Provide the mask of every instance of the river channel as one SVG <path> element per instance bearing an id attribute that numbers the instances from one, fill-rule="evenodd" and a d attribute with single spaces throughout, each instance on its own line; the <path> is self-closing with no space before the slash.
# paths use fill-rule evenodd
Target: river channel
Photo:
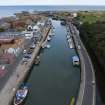
<path id="1" fill-rule="evenodd" d="M 52 37 L 52 40 L 48 43 L 52 46 L 51 47 L 50 49 L 44 49 L 40 54 L 40 58 L 41 62 L 40 62 L 39 66 L 33 66 L 32 71 L 27 82 L 29 85 L 30 91 L 29 89 L 29 94 L 26 100 L 25 105 L 70 105 L 70 101 L 72 97 L 77 97 L 80 83 L 80 68 L 76 67 L 73 67 L 72 60 L 72 56 L 76 55 L 76 53 L 75 49 L 70 49 L 66 38 L 67 31 L 65 26 L 61 26 L 59 21 L 52 20 L 52 23 L 55 28 L 55 36 Z"/>

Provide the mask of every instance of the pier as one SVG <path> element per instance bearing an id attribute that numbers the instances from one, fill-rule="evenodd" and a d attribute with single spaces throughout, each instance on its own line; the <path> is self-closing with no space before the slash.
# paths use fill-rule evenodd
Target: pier
<path id="1" fill-rule="evenodd" d="M 37 56 L 39 51 L 40 51 L 42 44 L 46 39 L 51 27 L 49 26 L 50 27 L 45 27 L 45 28 L 42 33 L 43 36 L 40 42 L 37 44 L 36 45 L 35 49 L 33 51 L 31 59 L 26 63 L 28 64 L 24 64 L 24 62 L 22 65 L 22 61 L 19 63 L 16 69 L 17 70 L 14 70 L 13 74 L 12 74 L 6 83 L 3 89 L 1 90 L 0 95 L 0 105 L 10 105 L 14 95 L 15 95 L 15 93 L 20 84 L 23 82 L 27 75 L 30 70 L 30 69 L 32 66 L 35 60 L 36 56 Z"/>

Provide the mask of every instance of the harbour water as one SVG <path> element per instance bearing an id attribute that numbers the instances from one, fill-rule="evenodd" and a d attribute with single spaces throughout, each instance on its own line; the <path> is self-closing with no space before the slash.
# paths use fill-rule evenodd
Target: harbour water
<path id="1" fill-rule="evenodd" d="M 51 48 L 49 49 L 44 49 L 41 53 L 40 55 L 41 61 L 39 65 L 40 66 L 34 66 L 27 82 L 30 86 L 30 92 L 25 103 L 25 105 L 64 105 L 69 105 L 70 101 L 72 97 L 76 97 L 78 93 L 80 82 L 80 69 L 77 67 L 73 67 L 72 62 L 72 56 L 76 55 L 76 53 L 74 49 L 70 49 L 67 42 L 66 37 L 66 27 L 60 25 L 60 21 L 52 21 L 55 28 L 55 35 L 49 44 L 51 45 Z"/>

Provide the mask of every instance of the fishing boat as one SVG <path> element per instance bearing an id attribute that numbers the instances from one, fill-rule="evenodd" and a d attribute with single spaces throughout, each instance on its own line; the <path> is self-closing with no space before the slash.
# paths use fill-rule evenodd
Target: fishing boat
<path id="1" fill-rule="evenodd" d="M 28 93 L 28 86 L 24 85 L 22 86 L 18 89 L 14 98 L 14 105 L 18 105 L 22 104 L 22 103 L 26 97 Z"/>

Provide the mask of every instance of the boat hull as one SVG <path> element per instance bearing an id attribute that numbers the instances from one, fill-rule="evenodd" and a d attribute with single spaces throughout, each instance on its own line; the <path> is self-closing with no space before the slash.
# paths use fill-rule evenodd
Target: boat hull
<path id="1" fill-rule="evenodd" d="M 14 104 L 15 105 L 21 105 L 23 103 L 27 96 L 28 92 L 28 88 L 24 90 L 23 96 L 17 98 L 15 94 L 13 105 Z M 20 91 L 19 89 L 17 92 Z M 19 98 L 19 99 L 18 100 L 18 98 Z"/>

